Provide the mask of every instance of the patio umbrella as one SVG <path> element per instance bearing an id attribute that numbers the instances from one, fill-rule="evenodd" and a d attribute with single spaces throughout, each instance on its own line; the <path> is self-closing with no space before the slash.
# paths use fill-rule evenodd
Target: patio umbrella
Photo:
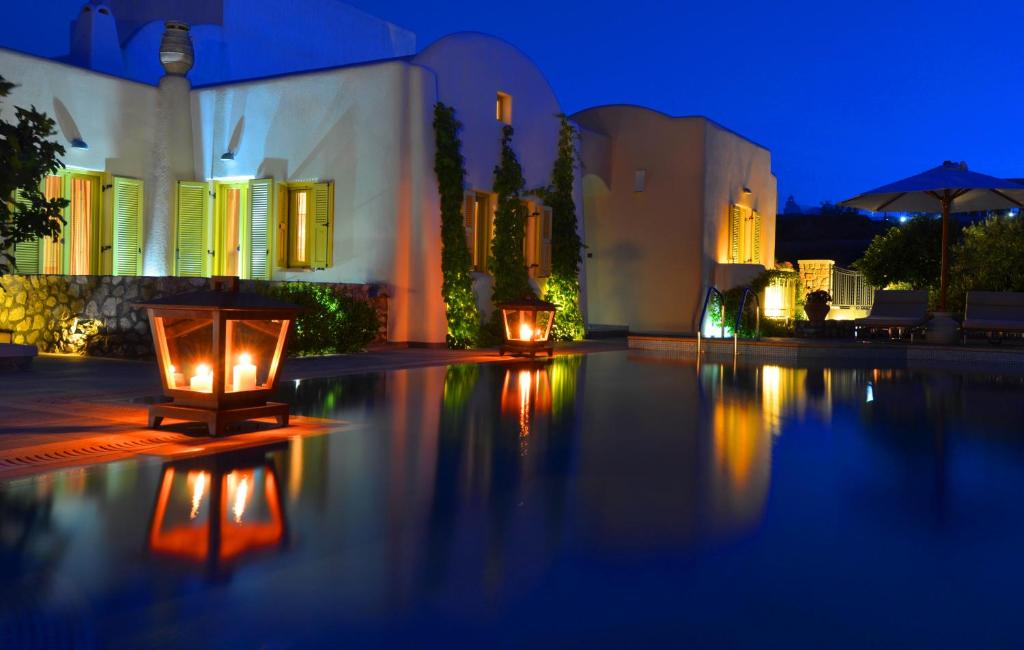
<path id="1" fill-rule="evenodd" d="M 844 206 L 864 209 L 874 212 L 894 211 L 907 212 L 931 212 L 940 211 L 942 215 L 942 241 L 940 283 L 940 310 L 945 312 L 948 283 L 949 251 L 949 226 L 951 213 L 982 211 L 1024 207 L 1024 185 L 1018 182 L 969 171 L 966 164 L 946 161 L 942 165 L 916 175 L 858 195 L 839 204 Z"/>

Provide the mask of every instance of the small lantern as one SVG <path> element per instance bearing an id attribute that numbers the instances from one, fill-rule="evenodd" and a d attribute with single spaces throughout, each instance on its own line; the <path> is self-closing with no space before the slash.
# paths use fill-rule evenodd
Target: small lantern
<path id="1" fill-rule="evenodd" d="M 281 486 L 271 452 L 285 449 L 284 445 L 274 445 L 214 456 L 174 462 L 164 465 L 150 524 L 147 546 L 151 553 L 176 558 L 205 566 L 211 578 L 223 577 L 226 569 L 245 556 L 265 549 L 280 548 L 287 543 L 287 522 L 282 503 Z"/>
<path id="2" fill-rule="evenodd" d="M 554 319 L 556 308 L 554 304 L 533 297 L 497 305 L 502 312 L 505 334 L 505 340 L 498 350 L 502 356 L 506 353 L 526 355 L 532 357 L 539 352 L 546 351 L 549 357 L 553 356 L 553 346 L 549 338 Z"/>
<path id="3" fill-rule="evenodd" d="M 275 389 L 291 324 L 299 310 L 297 306 L 277 301 L 257 294 L 239 292 L 237 277 L 213 277 L 211 289 L 171 296 L 146 302 L 164 393 L 173 399 L 172 403 L 151 405 L 149 412 L 149 426 L 156 429 L 165 418 L 204 422 L 212 436 L 221 435 L 229 424 L 258 418 L 275 417 L 279 425 L 287 427 L 289 412 L 288 404 L 266 401 Z"/>

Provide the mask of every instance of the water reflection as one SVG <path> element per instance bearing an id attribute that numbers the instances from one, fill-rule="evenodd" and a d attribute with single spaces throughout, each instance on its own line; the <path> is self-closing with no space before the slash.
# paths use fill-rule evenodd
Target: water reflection
<path id="1" fill-rule="evenodd" d="M 98 643 L 146 648 L 161 625 L 212 645 L 321 645 L 342 637 L 364 646 L 403 647 L 431 637 L 455 646 L 485 647 L 496 627 L 511 647 L 560 645 L 550 630 L 587 628 L 598 613 L 616 629 L 635 630 L 637 621 L 683 621 L 700 646 L 752 645 L 742 626 L 731 626 L 737 588 L 759 602 L 784 603 L 751 622 L 750 631 L 788 623 L 787 629 L 808 629 L 786 612 L 818 607 L 833 585 L 872 585 L 909 603 L 935 593 L 936 558 L 957 557 L 957 564 L 941 566 L 978 594 L 991 562 L 1014 574 L 1014 551 L 1024 540 L 1024 506 L 1015 498 L 1024 485 L 1022 378 L 896 369 L 702 365 L 636 355 L 603 354 L 523 364 L 468 365 L 309 381 L 283 388 L 298 413 L 348 422 L 332 435 L 294 439 L 282 447 L 172 463 L 133 462 L 65 472 L 0 486 L 0 608 L 68 609 L 95 623 Z"/>
<path id="2" fill-rule="evenodd" d="M 258 551 L 285 547 L 287 525 L 276 464 L 287 445 L 260 448 L 164 464 L 148 534 L 148 550 L 156 556 L 182 559 L 202 566 L 209 579 L 226 579 L 237 562 Z"/>

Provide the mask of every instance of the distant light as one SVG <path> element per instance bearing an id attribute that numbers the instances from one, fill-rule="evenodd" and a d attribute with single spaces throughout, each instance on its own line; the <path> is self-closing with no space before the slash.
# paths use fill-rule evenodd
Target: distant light
<path id="1" fill-rule="evenodd" d="M 873 402 L 874 398 L 873 391 L 873 385 L 869 382 L 866 387 L 866 394 L 865 403 L 869 403 Z"/>
<path id="2" fill-rule="evenodd" d="M 71 140 L 71 147 L 75 149 L 88 150 L 89 148 L 88 144 L 84 140 L 80 138 L 75 138 Z"/>
<path id="3" fill-rule="evenodd" d="M 295 381 L 294 379 L 295 385 L 296 389 L 297 388 L 299 387 L 301 383 L 301 379 L 296 379 Z"/>
<path id="4" fill-rule="evenodd" d="M 905 223 L 908 221 L 908 217 L 906 216 L 900 216 L 899 219 L 900 223 Z"/>

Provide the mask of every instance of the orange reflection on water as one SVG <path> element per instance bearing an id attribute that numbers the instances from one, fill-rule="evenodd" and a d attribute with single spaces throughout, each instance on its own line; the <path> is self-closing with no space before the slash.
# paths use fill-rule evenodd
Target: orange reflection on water
<path id="1" fill-rule="evenodd" d="M 547 367 L 543 368 L 523 368 L 516 371 L 510 369 L 506 370 L 501 396 L 501 409 L 503 413 L 517 416 L 519 425 L 520 450 L 523 455 L 527 452 L 531 430 L 531 420 L 537 414 L 546 414 L 551 412 L 551 390 Z"/>

